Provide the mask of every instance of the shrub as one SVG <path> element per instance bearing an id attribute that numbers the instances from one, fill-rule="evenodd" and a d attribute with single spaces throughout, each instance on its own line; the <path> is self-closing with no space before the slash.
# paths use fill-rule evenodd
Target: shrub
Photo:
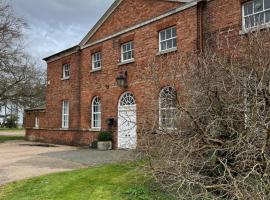
<path id="1" fill-rule="evenodd" d="M 17 117 L 16 116 L 12 116 L 7 118 L 6 119 L 4 123 L 3 122 L 4 126 L 4 127 L 9 128 L 17 128 Z"/>
<path id="2" fill-rule="evenodd" d="M 98 141 L 112 141 L 112 132 L 108 131 L 103 131 L 99 133 L 98 137 Z"/>

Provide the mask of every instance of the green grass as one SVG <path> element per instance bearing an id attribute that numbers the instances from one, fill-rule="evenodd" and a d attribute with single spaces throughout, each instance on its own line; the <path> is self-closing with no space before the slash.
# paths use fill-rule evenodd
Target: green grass
<path id="1" fill-rule="evenodd" d="M 22 136 L 0 136 L 0 143 L 6 142 L 7 141 L 18 140 L 22 140 L 25 138 Z"/>
<path id="2" fill-rule="evenodd" d="M 121 164 L 116 164 L 93 168 L 79 170 L 70 172 L 58 173 L 17 182 L 5 185 L 0 188 L 0 199 L 3 200 L 159 200 L 171 200 L 168 196 L 156 187 L 152 187 L 150 179 L 144 176 L 136 170 L 137 165 L 133 164 L 123 163 Z M 150 191 L 150 185 L 152 189 Z"/>

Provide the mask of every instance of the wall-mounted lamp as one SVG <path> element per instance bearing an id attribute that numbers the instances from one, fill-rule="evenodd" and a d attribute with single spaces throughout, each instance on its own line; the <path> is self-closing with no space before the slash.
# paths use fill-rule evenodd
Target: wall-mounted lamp
<path id="1" fill-rule="evenodd" d="M 116 80 L 118 86 L 121 87 L 128 87 L 127 78 L 127 71 L 123 72 L 121 72 L 117 75 Z"/>

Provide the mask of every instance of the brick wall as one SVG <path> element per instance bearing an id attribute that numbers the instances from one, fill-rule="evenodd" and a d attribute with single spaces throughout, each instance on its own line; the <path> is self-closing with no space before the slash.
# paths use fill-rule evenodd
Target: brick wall
<path id="1" fill-rule="evenodd" d="M 117 119 L 119 98 L 124 92 L 129 91 L 133 93 L 136 98 L 137 108 L 138 130 L 142 129 L 145 125 L 143 120 L 158 115 L 158 91 L 152 84 L 144 79 L 147 74 L 146 66 L 153 60 L 174 59 L 174 55 L 188 54 L 198 50 L 200 39 L 200 31 L 203 31 L 202 36 L 203 42 L 207 45 L 223 47 L 229 39 L 230 43 L 234 43 L 240 39 L 239 32 L 241 29 L 241 6 L 240 1 L 234 0 L 213 0 L 202 6 L 203 22 L 199 22 L 201 12 L 198 11 L 199 6 L 195 6 L 160 20 L 104 42 L 84 49 L 66 57 L 48 63 L 48 79 L 50 83 L 47 89 L 45 118 L 40 130 L 27 129 L 27 135 L 29 139 L 53 143 L 76 145 L 87 145 L 96 139 L 97 133 L 91 129 L 91 105 L 92 99 L 96 96 L 101 97 L 102 117 L 102 130 L 106 130 L 110 128 L 114 133 L 114 147 L 117 147 L 117 126 L 111 127 L 107 127 L 106 120 L 109 118 Z M 128 27 L 160 14 L 175 7 L 178 3 L 167 3 L 151 0 L 147 1 L 141 0 L 135 1 L 125 0 L 107 20 L 94 35 L 89 42 L 97 40 Z M 177 29 L 177 52 L 171 53 L 164 56 L 157 55 L 158 51 L 158 33 L 160 30 L 175 25 Z M 120 44 L 129 40 L 134 40 L 135 50 L 135 62 L 123 65 L 119 65 L 120 59 Z M 63 99 L 70 101 L 70 130 L 66 131 L 60 130 L 61 126 L 61 112 Z M 91 55 L 98 51 L 102 51 L 102 70 L 94 72 L 91 71 Z M 118 73 L 126 71 L 128 75 L 128 88 L 123 89 L 117 86 L 115 79 Z M 68 80 L 61 80 L 62 70 L 62 64 L 71 63 L 71 78 Z M 27 114 L 27 125 L 32 118 L 32 114 Z M 169 82 L 163 81 L 159 89 L 167 85 Z M 170 70 L 169 66 L 164 66 L 163 70 Z M 203 23 L 203 29 L 197 26 Z M 138 139 L 142 138 L 139 134 Z"/>

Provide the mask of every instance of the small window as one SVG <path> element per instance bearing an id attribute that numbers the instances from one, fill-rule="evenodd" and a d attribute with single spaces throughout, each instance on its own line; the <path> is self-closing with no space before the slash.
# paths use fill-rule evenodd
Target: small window
<path id="1" fill-rule="evenodd" d="M 70 78 L 70 64 L 64 64 L 63 67 L 63 78 L 66 79 Z"/>
<path id="2" fill-rule="evenodd" d="M 66 129 L 69 128 L 69 102 L 67 101 L 63 101 L 62 106 L 62 128 Z"/>
<path id="3" fill-rule="evenodd" d="M 121 62 L 129 61 L 134 59 L 134 42 L 132 41 L 129 42 L 121 45 Z"/>
<path id="4" fill-rule="evenodd" d="M 35 117 L 35 128 L 39 128 L 39 116 L 37 114 Z"/>
<path id="5" fill-rule="evenodd" d="M 177 40 L 176 27 L 172 27 L 167 29 L 166 29 L 159 32 L 159 50 L 160 52 L 172 49 L 177 47 Z"/>
<path id="6" fill-rule="evenodd" d="M 159 124 L 160 128 L 165 129 L 175 129 L 176 127 L 176 118 L 177 106 L 176 108 L 177 102 L 177 95 L 175 89 L 171 87 L 166 87 L 160 92 L 159 103 Z"/>
<path id="7" fill-rule="evenodd" d="M 92 102 L 92 128 L 97 129 L 101 129 L 101 102 L 99 97 L 95 97 Z"/>
<path id="8" fill-rule="evenodd" d="M 253 28 L 270 23 L 270 0 L 253 0 L 243 4 L 243 12 L 243 29 L 248 29 Z"/>
<path id="9" fill-rule="evenodd" d="M 102 63 L 102 56 L 101 52 L 97 52 L 97 53 L 92 54 L 92 70 L 94 70 L 101 69 Z"/>

